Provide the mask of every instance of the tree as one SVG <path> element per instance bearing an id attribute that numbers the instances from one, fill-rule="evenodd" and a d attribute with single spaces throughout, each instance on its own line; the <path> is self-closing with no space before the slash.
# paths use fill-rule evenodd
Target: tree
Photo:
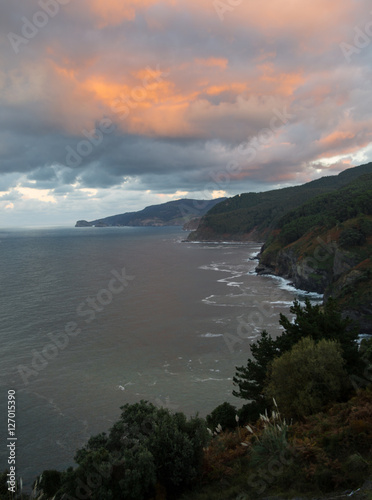
<path id="1" fill-rule="evenodd" d="M 189 419 L 182 413 L 171 414 L 168 409 L 158 408 L 144 400 L 135 404 L 123 406 L 120 418 L 112 427 L 108 435 L 102 434 L 90 438 L 86 446 L 77 452 L 75 457 L 78 467 L 67 471 L 62 478 L 62 486 L 56 498 L 63 498 L 64 493 L 72 497 L 85 498 L 92 500 L 119 500 L 123 499 L 134 500 L 143 500 L 154 497 L 157 488 L 165 489 L 168 495 L 177 495 L 194 483 L 198 479 L 201 469 L 203 448 L 207 443 L 209 438 L 205 420 L 195 417 Z"/>
<path id="2" fill-rule="evenodd" d="M 317 344 L 313 339 L 306 337 L 299 341 L 292 349 L 281 356 L 273 360 L 264 391 L 268 398 L 275 398 L 279 408 L 286 417 L 302 417 L 319 412 L 325 404 L 337 401 L 341 395 L 343 387 L 347 380 L 347 374 L 344 368 L 345 361 L 342 356 L 342 350 L 338 342 L 321 339 Z"/>
<path id="3" fill-rule="evenodd" d="M 260 339 L 251 345 L 252 359 L 248 359 L 246 366 L 238 367 L 233 380 L 234 385 L 238 387 L 238 391 L 234 390 L 233 395 L 244 399 L 248 399 L 256 403 L 264 410 L 266 403 L 263 391 L 268 369 L 273 360 L 288 351 L 303 338 L 310 337 L 316 342 L 322 339 L 334 340 L 340 343 L 342 355 L 345 360 L 345 368 L 349 374 L 358 374 L 361 368 L 357 342 L 358 333 L 356 329 L 351 329 L 350 319 L 343 319 L 333 300 L 329 299 L 323 308 L 318 305 L 312 305 L 307 298 L 304 307 L 296 300 L 289 310 L 295 317 L 293 322 L 281 313 L 279 323 L 285 331 L 274 340 L 266 331 L 261 332 Z M 349 384 L 344 389 L 349 390 Z"/>
<path id="4" fill-rule="evenodd" d="M 231 430 L 236 429 L 237 424 L 236 417 L 238 413 L 236 407 L 227 402 L 225 402 L 218 406 L 206 417 L 207 423 L 209 427 L 212 431 L 220 424 L 222 429 L 226 429 Z"/>
<path id="5" fill-rule="evenodd" d="M 357 340 L 358 338 L 358 330 L 352 327 L 351 320 L 342 318 L 341 314 L 335 301 L 330 297 L 322 308 L 319 304 L 313 305 L 307 298 L 303 308 L 297 300 L 289 310 L 295 317 L 293 322 L 281 313 L 279 323 L 283 327 L 284 333 L 277 338 L 277 347 L 281 353 L 285 352 L 289 349 L 302 338 L 307 337 L 312 337 L 315 343 L 322 339 L 334 340 L 340 343 L 342 355 L 346 362 L 345 367 L 350 374 L 355 372 L 359 363 L 359 357 Z"/>
<path id="6" fill-rule="evenodd" d="M 248 359 L 246 367 L 236 367 L 237 372 L 233 379 L 233 384 L 239 387 L 239 392 L 233 390 L 233 395 L 245 399 L 249 399 L 259 403 L 263 403 L 263 396 L 262 391 L 266 376 L 268 364 L 273 360 L 275 356 L 279 354 L 275 342 L 265 329 L 261 334 L 261 338 L 255 343 L 251 343 L 251 351 L 253 359 Z"/>

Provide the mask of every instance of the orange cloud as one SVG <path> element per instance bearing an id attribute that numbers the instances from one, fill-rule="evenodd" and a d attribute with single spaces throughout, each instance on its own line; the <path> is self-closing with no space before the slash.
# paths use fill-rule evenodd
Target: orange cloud
<path id="1" fill-rule="evenodd" d="M 216 86 L 216 85 L 208 87 L 206 91 L 207 95 L 218 95 L 224 92 L 233 92 L 237 94 L 240 94 L 247 90 L 247 85 L 242 83 L 231 83 L 233 84 L 222 85 Z"/>
<path id="2" fill-rule="evenodd" d="M 97 19 L 97 24 L 100 29 L 110 26 L 115 26 L 120 25 L 123 21 L 135 19 L 137 11 L 145 9 L 158 3 L 174 5 L 176 0 L 163 0 L 159 2 L 159 0 L 86 0 L 86 8 L 90 10 Z"/>
<path id="3" fill-rule="evenodd" d="M 272 63 L 268 63 L 258 66 L 257 69 L 261 72 L 261 76 L 259 79 L 260 86 L 264 92 L 273 92 L 277 95 L 287 96 L 291 96 L 296 89 L 305 82 L 305 78 L 301 71 L 289 73 L 277 73 Z"/>
<path id="4" fill-rule="evenodd" d="M 238 30 L 243 23 L 247 30 L 251 26 L 273 42 L 280 31 L 295 37 L 299 44 L 309 35 L 317 41 L 319 28 L 322 37 L 350 13 L 351 0 L 341 3 L 337 0 L 315 0 L 310 4 L 304 4 L 302 0 L 266 0 L 265 7 L 252 0 L 246 0 L 225 13 L 226 23 L 220 23 L 211 0 L 81 0 L 80 4 L 74 3 L 73 8 L 81 13 L 84 5 L 88 17 L 92 15 L 100 27 L 115 26 L 126 20 L 134 20 L 138 11 L 145 12 L 145 19 L 152 18 L 168 24 L 166 9 L 150 9 L 154 6 L 170 8 L 168 12 L 180 14 L 186 10 L 188 15 L 198 15 L 197 22 L 212 32 L 211 36 L 222 37 L 224 50 L 217 42 L 214 52 L 194 50 L 181 51 L 169 69 L 170 74 L 155 85 L 153 78 L 149 87 L 145 84 L 148 73 L 144 59 L 153 60 L 152 47 L 132 46 L 130 52 L 124 42 L 117 58 L 108 48 L 87 51 L 84 59 L 84 49 L 66 59 L 63 46 L 54 54 L 52 48 L 46 49 L 57 84 L 57 90 L 50 90 L 53 113 L 57 120 L 70 131 L 78 132 L 87 126 L 91 126 L 107 114 L 119 117 L 113 109 L 114 104 L 130 108 L 124 119 L 121 115 L 120 126 L 126 131 L 151 135 L 187 135 L 210 136 L 231 135 L 244 126 L 248 135 L 254 135 L 253 121 L 258 128 L 269 125 L 273 107 L 290 106 L 294 95 L 304 103 L 308 96 L 318 106 L 330 97 L 334 100 L 332 84 L 326 81 L 329 75 L 325 70 L 314 78 L 310 72 L 306 73 L 306 64 L 291 71 L 286 64 L 283 69 L 275 48 L 266 48 L 241 58 L 241 64 L 235 64 L 235 56 L 225 57 L 227 44 L 235 42 L 232 27 Z M 352 138 L 330 136 L 319 141 L 322 147 L 332 147 Z M 221 102 L 204 96 L 217 96 L 225 93 L 228 97 Z M 53 99 L 53 93 L 58 96 L 58 89 L 63 89 L 64 99 Z M 330 110 L 326 109 L 324 115 L 327 121 Z M 152 78 L 160 75 L 155 71 Z"/>
<path id="5" fill-rule="evenodd" d="M 328 135 L 324 138 L 320 140 L 320 144 L 325 147 L 328 148 L 340 147 L 346 140 L 353 139 L 355 138 L 355 134 L 351 132 L 341 131 L 334 131 Z"/>
<path id="6" fill-rule="evenodd" d="M 264 4 L 251 0 L 245 0 L 238 5 L 224 14 L 224 20 L 235 25 L 252 26 L 272 39 L 280 33 L 295 34 L 300 41 L 306 38 L 313 38 L 316 33 L 316 41 L 325 40 L 331 43 L 342 40 L 339 30 L 341 26 L 352 23 L 356 13 L 354 2 L 346 0 L 342 3 L 338 0 L 314 0 L 308 3 L 301 0 L 292 0 L 288 1 L 278 0 L 266 0 Z M 210 1 L 202 4 L 207 8 Z M 298 49 L 305 48 L 299 43 Z"/>
<path id="7" fill-rule="evenodd" d="M 371 142 L 372 133 L 368 132 L 370 125 L 366 123 L 365 125 L 359 124 L 357 129 L 355 124 L 348 122 L 347 125 L 348 130 L 337 130 L 329 134 L 325 137 L 319 140 L 318 143 L 321 147 L 321 151 L 318 156 L 318 159 L 338 157 L 341 155 L 352 154 L 365 147 Z"/>

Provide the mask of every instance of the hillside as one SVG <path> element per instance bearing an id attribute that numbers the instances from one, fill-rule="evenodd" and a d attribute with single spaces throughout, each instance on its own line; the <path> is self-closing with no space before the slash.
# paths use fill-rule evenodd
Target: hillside
<path id="1" fill-rule="evenodd" d="M 138 212 L 129 212 L 94 220 L 90 222 L 83 220 L 77 221 L 75 227 L 89 227 L 93 226 L 97 227 L 118 226 L 182 226 L 188 223 L 191 219 L 200 218 L 218 203 L 226 198 L 220 198 L 213 200 L 205 200 L 183 199 L 169 202 L 162 204 L 150 206 Z"/>
<path id="2" fill-rule="evenodd" d="M 225 200 L 214 207 L 203 217 L 197 230 L 191 233 L 188 240 L 196 241 L 247 240 L 245 239 L 258 240 L 266 239 L 272 230 L 276 228 L 278 221 L 288 212 L 300 206 L 305 202 L 321 194 L 332 192 L 346 185 L 361 175 L 372 172 L 372 163 L 348 169 L 335 176 L 323 177 L 300 186 L 291 187 L 259 193 L 245 193 Z"/>
<path id="3" fill-rule="evenodd" d="M 261 251 L 258 272 L 271 272 L 288 278 L 299 288 L 324 293 L 326 301 L 330 295 L 337 300 L 345 314 L 360 322 L 363 332 L 372 334 L 372 174 L 366 174 L 334 192 L 319 196 L 305 203 L 300 207 L 288 213 L 277 221 L 275 230 L 268 239 Z"/>

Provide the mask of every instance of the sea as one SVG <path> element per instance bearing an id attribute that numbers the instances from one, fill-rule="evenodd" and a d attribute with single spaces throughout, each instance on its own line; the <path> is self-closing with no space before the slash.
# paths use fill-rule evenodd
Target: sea
<path id="1" fill-rule="evenodd" d="M 257 276 L 255 272 L 261 242 L 233 243 L 184 242 L 187 234 L 178 227 L 146 228 L 118 227 L 98 228 L 76 228 L 0 229 L 0 309 L 1 313 L 0 390 L 1 435 L 0 472 L 9 467 L 10 449 L 6 444 L 15 443 L 16 475 L 26 491 L 41 472 L 47 469 L 63 470 L 74 465 L 74 455 L 92 435 L 108 431 L 120 416 L 121 406 L 145 400 L 174 412 L 205 416 L 225 400 L 239 408 L 245 402 L 232 395 L 236 366 L 245 365 L 250 354 L 250 346 L 264 328 L 275 337 L 281 330 L 278 322 L 280 312 L 290 316 L 289 308 L 295 299 L 321 301 L 321 296 L 297 290 L 284 279 L 273 276 Z M 15 394 L 15 411 L 8 414 L 8 396 Z M 14 413 L 15 429 L 6 420 Z"/>

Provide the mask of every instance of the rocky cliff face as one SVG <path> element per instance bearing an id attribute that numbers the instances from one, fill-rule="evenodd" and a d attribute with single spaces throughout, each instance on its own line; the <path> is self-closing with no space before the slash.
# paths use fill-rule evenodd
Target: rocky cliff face
<path id="1" fill-rule="evenodd" d="M 313 255 L 301 255 L 296 248 L 288 247 L 280 251 L 276 254 L 265 258 L 263 253 L 261 253 L 260 265 L 257 269 L 257 273 L 267 273 L 270 271 L 275 274 L 290 279 L 294 284 L 298 288 L 313 292 L 324 293 L 331 284 L 336 281 L 343 275 L 348 275 L 350 270 L 358 263 L 358 257 L 349 252 L 339 248 L 333 243 L 332 247 L 314 253 Z"/>
<path id="2" fill-rule="evenodd" d="M 312 235 L 312 245 L 309 244 L 310 238 L 305 238 L 293 244 L 281 249 L 271 250 L 263 246 L 260 256 L 260 263 L 256 270 L 259 274 L 266 274 L 270 273 L 284 277 L 291 281 L 297 288 L 324 294 L 325 301 L 332 297 L 337 300 L 341 307 L 344 316 L 348 316 L 359 323 L 362 333 L 372 334 L 372 263 L 370 257 L 364 258 L 369 251 L 369 246 L 347 249 L 340 247 L 333 232 L 332 238 L 324 232 L 321 236 Z M 319 242 L 316 246 L 313 241 Z"/>

